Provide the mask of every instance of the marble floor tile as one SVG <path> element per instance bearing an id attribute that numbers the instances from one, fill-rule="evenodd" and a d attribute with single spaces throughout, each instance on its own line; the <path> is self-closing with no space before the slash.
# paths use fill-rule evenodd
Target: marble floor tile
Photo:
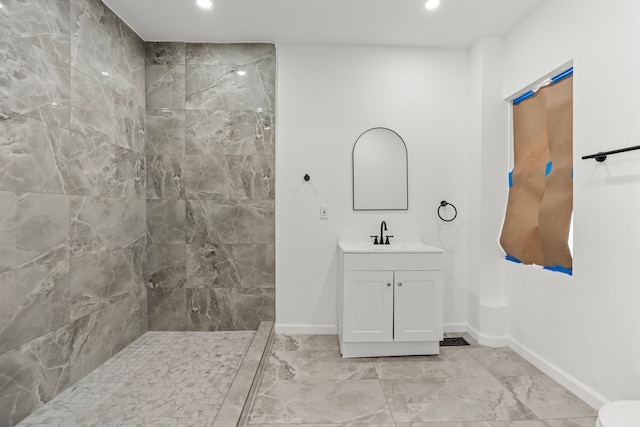
<path id="1" fill-rule="evenodd" d="M 498 348 L 493 348 L 481 346 L 478 346 L 468 349 L 468 352 L 486 368 L 490 372 L 497 377 L 532 375 L 541 375 L 542 373 L 537 368 L 510 349 L 506 347 Z"/>
<path id="2" fill-rule="evenodd" d="M 376 372 L 372 359 L 343 359 L 337 351 L 272 351 L 265 369 L 262 380 L 265 383 L 281 380 L 300 380 L 313 379 L 336 380 L 359 379 L 377 379 Z"/>
<path id="3" fill-rule="evenodd" d="M 296 335 L 276 334 L 274 340 L 272 349 L 275 351 L 296 351 L 301 350 L 306 351 L 310 350 L 329 351 L 339 351 L 338 335 Z"/>
<path id="4" fill-rule="evenodd" d="M 591 427 L 595 426 L 596 421 L 598 417 L 593 417 L 575 418 L 565 419 L 545 420 L 546 424 L 550 427 Z"/>
<path id="5" fill-rule="evenodd" d="M 596 411 L 552 379 L 545 375 L 532 376 L 506 377 L 498 378 L 503 385 L 513 393 L 516 398 L 522 402 L 538 417 L 542 419 L 567 418 L 578 417 L 587 417 L 596 416 Z"/>
<path id="6" fill-rule="evenodd" d="M 460 378 L 489 378 L 493 375 L 484 368 L 466 351 L 464 347 L 441 347 L 439 355 L 414 357 L 397 357 L 381 358 L 376 361 L 375 366 L 377 374 L 380 379 L 415 379 Z"/>
<path id="7" fill-rule="evenodd" d="M 536 416 L 495 378 L 451 378 L 449 379 L 423 380 L 384 380 L 380 381 L 394 417 L 397 422 L 421 422 L 497 420 L 535 420 Z"/>
<path id="8" fill-rule="evenodd" d="M 467 422 L 447 422 L 425 423 L 397 423 L 396 427 L 549 427 L 543 420 L 529 420 L 523 421 L 517 420 L 515 421 L 489 421 Z"/>
<path id="9" fill-rule="evenodd" d="M 395 427 L 399 424 L 391 423 L 351 423 L 347 423 L 333 424 L 313 424 L 305 423 L 301 424 L 297 423 L 293 424 L 288 423 L 286 424 L 243 424 L 243 427 Z"/>
<path id="10" fill-rule="evenodd" d="M 267 387 L 263 384 L 255 399 L 252 410 L 247 424 L 310 423 L 328 424 L 361 423 L 368 425 L 375 423 L 388 423 L 394 421 L 381 388 L 378 380 L 359 380 L 332 381 L 322 380 L 279 381 Z"/>

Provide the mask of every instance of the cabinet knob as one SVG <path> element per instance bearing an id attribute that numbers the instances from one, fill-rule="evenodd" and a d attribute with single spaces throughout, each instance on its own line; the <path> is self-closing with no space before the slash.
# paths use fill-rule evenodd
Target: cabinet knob
<path id="1" fill-rule="evenodd" d="M 402 282 L 398 282 L 398 286 L 402 286 L 404 284 Z"/>
<path id="2" fill-rule="evenodd" d="M 390 287 L 391 287 L 392 284 L 391 283 L 387 283 L 387 286 Z"/>

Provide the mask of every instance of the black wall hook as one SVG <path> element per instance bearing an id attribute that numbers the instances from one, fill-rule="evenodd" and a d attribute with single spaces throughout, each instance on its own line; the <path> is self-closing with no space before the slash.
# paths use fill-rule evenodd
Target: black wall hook
<path id="1" fill-rule="evenodd" d="M 308 182 L 310 180 L 310 176 L 307 174 L 305 174 L 303 178 L 304 180 L 304 181 Z"/>
<path id="2" fill-rule="evenodd" d="M 441 201 L 437 211 L 438 216 L 442 221 L 446 222 L 450 222 L 454 220 L 457 216 L 457 211 L 456 207 L 452 204 L 446 201 Z M 446 207 L 447 205 L 451 206 L 454 210 L 454 216 L 450 219 L 446 219 L 441 216 L 440 212 L 441 208 Z"/>

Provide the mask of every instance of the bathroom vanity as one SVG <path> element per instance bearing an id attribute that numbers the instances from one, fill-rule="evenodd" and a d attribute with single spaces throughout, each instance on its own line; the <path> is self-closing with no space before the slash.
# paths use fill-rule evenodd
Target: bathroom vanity
<path id="1" fill-rule="evenodd" d="M 420 236 L 395 237 L 390 245 L 373 245 L 372 239 L 360 236 L 339 237 L 338 247 L 339 251 L 338 326 L 340 350 L 343 358 L 409 355 L 439 354 L 439 342 L 443 336 L 443 250 L 423 244 Z"/>

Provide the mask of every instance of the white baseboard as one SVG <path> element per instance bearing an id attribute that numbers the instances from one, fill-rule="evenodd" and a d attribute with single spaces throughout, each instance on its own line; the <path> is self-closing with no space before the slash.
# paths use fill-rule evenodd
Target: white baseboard
<path id="1" fill-rule="evenodd" d="M 280 324 L 276 323 L 274 327 L 275 333 L 280 334 L 294 335 L 298 334 L 319 335 L 337 335 L 337 325 L 322 325 L 300 324 Z"/>
<path id="2" fill-rule="evenodd" d="M 508 346 L 518 354 L 573 393 L 592 407 L 597 410 L 604 404 L 610 401 L 580 381 L 530 349 L 524 345 L 510 338 Z"/>
<path id="3" fill-rule="evenodd" d="M 499 336 L 495 336 L 481 333 L 474 328 L 470 325 L 466 325 L 467 327 L 467 332 L 481 345 L 482 345 L 494 348 L 509 346 L 510 339 L 507 335 Z"/>

